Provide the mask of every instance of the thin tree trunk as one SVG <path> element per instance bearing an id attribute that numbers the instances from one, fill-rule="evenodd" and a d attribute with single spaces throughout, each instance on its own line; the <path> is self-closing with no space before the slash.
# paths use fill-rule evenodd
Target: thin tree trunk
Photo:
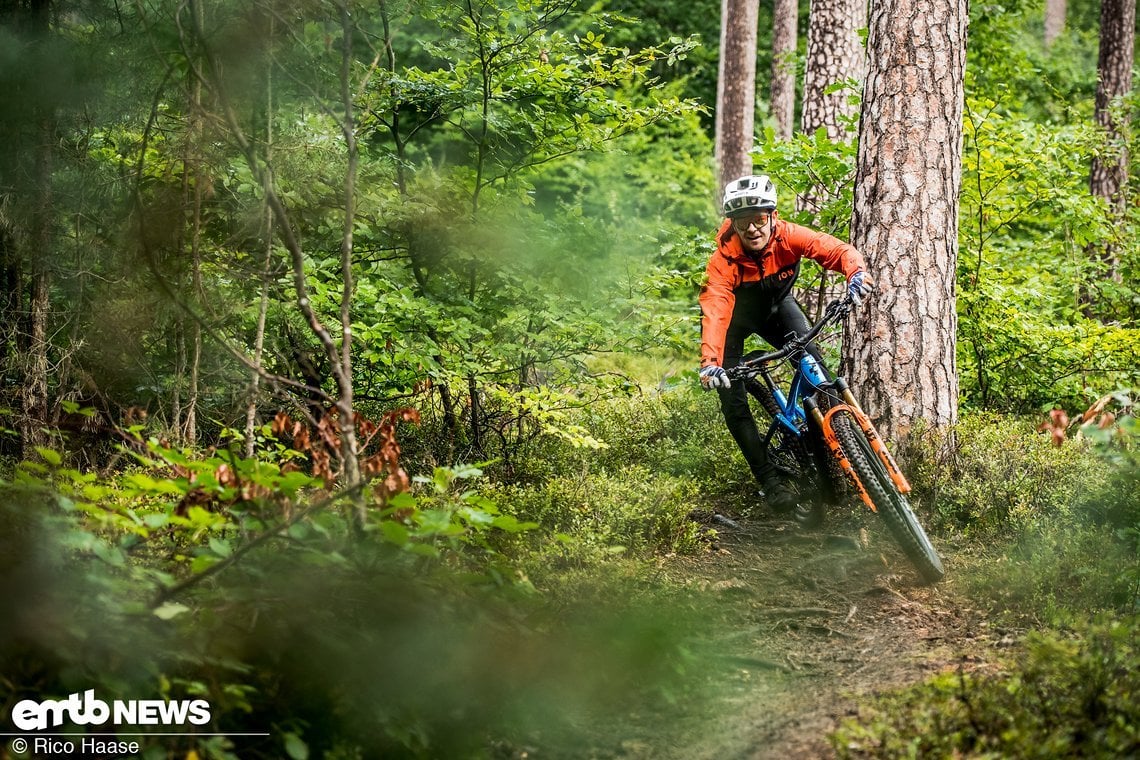
<path id="1" fill-rule="evenodd" d="M 190 89 L 190 116 L 186 151 L 187 165 L 184 170 L 188 173 L 191 184 L 191 228 L 190 235 L 191 271 L 191 302 L 201 304 L 205 302 L 201 274 L 201 256 L 203 177 L 200 158 L 197 152 L 201 149 L 203 129 L 202 124 L 202 83 L 191 74 Z M 196 319 L 191 324 L 190 371 L 183 431 L 183 439 L 191 445 L 197 443 L 197 416 L 199 399 L 202 345 L 202 331 L 200 322 Z M 201 5 L 196 5 L 193 11 L 196 15 L 195 25 L 201 26 Z"/>
<path id="2" fill-rule="evenodd" d="M 245 453 L 247 458 L 253 458 L 256 448 L 255 435 L 265 333 L 269 296 L 269 281 L 271 269 L 274 234 L 274 223 L 272 209 L 266 204 L 264 211 L 265 246 L 260 278 L 260 297 L 253 360 L 255 367 L 251 372 L 250 393 L 246 414 L 245 437 Z M 266 165 L 272 165 L 273 143 L 273 120 L 274 114 L 272 62 L 267 65 L 266 77 L 265 156 Z M 271 17 L 269 23 L 269 36 L 272 41 L 275 28 L 275 20 Z"/>
<path id="3" fill-rule="evenodd" d="M 209 68 L 210 81 L 216 86 L 215 95 L 229 133 L 264 190 L 266 201 L 273 212 L 278 233 L 290 256 L 293 284 L 299 310 L 323 349 L 338 389 L 338 397 L 335 403 L 339 419 L 341 474 L 341 485 L 353 491 L 355 525 L 358 530 L 363 527 L 367 502 L 360 487 L 363 483 L 355 425 L 351 356 L 352 348 L 351 319 L 353 228 L 355 213 L 355 182 L 358 160 L 350 82 L 353 29 L 348 7 L 341 5 L 342 57 L 340 76 L 340 95 L 345 114 L 339 126 L 346 144 L 345 205 L 344 229 L 341 247 L 341 266 L 344 285 L 340 312 L 341 334 L 339 343 L 322 322 L 312 303 L 305 268 L 304 250 L 291 222 L 289 212 L 275 188 L 271 171 L 248 138 L 225 88 L 220 63 L 207 46 L 203 56 Z M 197 39 L 203 40 L 205 36 L 196 11 L 198 0 L 189 0 Z M 200 78 L 204 75 L 191 63 L 195 75 Z"/>
<path id="4" fill-rule="evenodd" d="M 198 320 L 192 320 L 192 339 L 190 359 L 190 372 L 188 392 L 185 414 L 184 441 L 192 445 L 197 442 L 197 428 L 196 423 L 199 394 L 202 348 L 202 334 L 201 325 Z M 193 249 L 192 272 L 192 287 L 195 294 L 195 302 L 201 303 L 202 288 L 199 253 L 196 242 Z M 197 204 L 195 204 L 195 226 L 194 237 L 196 241 L 199 237 Z"/>
<path id="5" fill-rule="evenodd" d="M 185 318 L 183 313 L 180 309 L 175 318 L 174 329 L 175 359 L 172 388 L 170 428 L 176 439 L 181 440 L 182 421 L 182 390 L 185 377 L 186 365 Z"/>
<path id="6" fill-rule="evenodd" d="M 22 409 L 19 430 L 23 457 L 29 456 L 36 446 L 46 445 L 48 441 L 45 428 L 48 415 L 48 323 L 50 308 L 50 276 L 48 263 L 51 259 L 53 246 L 52 235 L 53 196 L 52 179 L 55 131 L 55 115 L 53 105 L 41 105 L 36 108 L 34 160 L 35 194 L 29 239 L 30 281 L 27 357 L 21 391 Z M 30 3 L 30 25 L 38 46 L 46 44 L 50 33 L 51 3 L 45 0 Z"/>
<path id="7" fill-rule="evenodd" d="M 0 195 L 0 382 L 4 383 L 3 387 L 7 388 L 13 373 L 17 370 L 14 359 L 19 356 L 19 336 L 20 315 L 23 311 L 22 298 L 22 274 L 14 230 L 7 216 L 8 194 Z"/>
<path id="8" fill-rule="evenodd" d="M 1044 43 L 1047 48 L 1051 47 L 1064 30 L 1066 22 L 1067 6 L 1066 0 L 1046 0 L 1045 4 L 1044 25 Z"/>
<path id="9" fill-rule="evenodd" d="M 23 455 L 26 459 L 36 446 L 46 446 L 48 441 L 45 427 L 48 415 L 48 353 L 47 326 L 50 307 L 50 276 L 43 262 L 35 262 L 31 282 L 29 331 L 30 345 L 23 388 L 23 408 L 21 436 Z M 50 247 L 50 235 L 37 234 L 36 258 L 46 257 L 48 248 L 41 247 L 45 241 Z"/>
<path id="10" fill-rule="evenodd" d="M 1098 60 L 1098 81 L 1095 104 L 1095 122 L 1107 137 L 1107 149 L 1093 157 L 1090 173 L 1090 190 L 1094 196 L 1104 197 L 1116 221 L 1122 220 L 1126 212 L 1127 184 L 1129 160 L 1126 136 L 1130 125 L 1117 123 L 1112 110 L 1114 103 L 1131 91 L 1135 41 L 1136 0 L 1101 0 L 1100 41 Z M 1119 255 L 1113 243 L 1089 247 L 1087 254 L 1103 268 L 1094 277 L 1120 282 Z M 1081 299 L 1085 315 L 1091 318 L 1099 312 L 1092 289 L 1085 287 Z"/>
<path id="11" fill-rule="evenodd" d="M 353 273 L 353 236 L 355 217 L 355 187 L 358 159 L 358 148 L 356 143 L 353 104 L 350 82 L 352 55 L 353 26 L 347 5 L 340 5 L 342 27 L 343 47 L 340 79 L 341 103 L 344 109 L 342 128 L 346 146 L 347 160 L 344 184 L 344 223 L 341 250 L 341 274 L 343 283 L 340 316 L 342 335 L 337 377 L 339 394 L 338 405 L 344 487 L 358 490 L 363 481 L 356 435 L 352 359 L 351 307 L 354 288 Z M 352 497 L 354 508 L 354 521 L 357 531 L 363 531 L 366 518 L 367 501 L 361 490 Z M 330 358 L 336 361 L 335 355 Z"/>
<path id="12" fill-rule="evenodd" d="M 794 131 L 796 76 L 796 61 L 798 30 L 798 0 L 775 0 L 773 29 L 770 109 L 776 126 L 775 130 L 777 138 L 786 141 L 791 139 Z"/>
<path id="13" fill-rule="evenodd" d="M 758 5 L 758 0 L 722 0 L 721 34 L 715 134 L 715 157 L 717 168 L 717 201 L 720 195 L 719 191 L 729 180 L 752 173 L 751 149 L 753 142 Z"/>
<path id="14" fill-rule="evenodd" d="M 954 292 L 957 257 L 958 196 L 961 184 L 961 154 L 967 14 L 965 0 L 879 0 L 870 6 L 868 40 L 869 62 L 861 120 L 852 236 L 877 284 L 875 294 L 849 322 L 844 347 L 844 370 L 857 394 L 886 436 L 899 437 L 920 420 L 936 427 L 949 426 L 957 420 L 956 317 Z"/>
<path id="15" fill-rule="evenodd" d="M 245 453 L 247 458 L 253 457 L 256 449 L 255 434 L 257 423 L 258 397 L 260 390 L 261 368 L 263 355 L 269 296 L 269 279 L 271 268 L 273 231 L 272 212 L 266 207 L 266 221 L 267 233 L 263 263 L 261 273 L 260 297 L 253 358 L 255 368 L 251 372 L 249 399 L 246 411 L 245 438 Z"/>

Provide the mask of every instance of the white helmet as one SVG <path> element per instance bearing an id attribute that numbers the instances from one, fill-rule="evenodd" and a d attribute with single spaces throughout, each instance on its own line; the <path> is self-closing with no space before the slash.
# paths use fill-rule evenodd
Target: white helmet
<path id="1" fill-rule="evenodd" d="M 732 181 L 725 188 L 723 200 L 723 209 L 725 216 L 730 217 L 738 216 L 751 212 L 776 209 L 777 203 L 776 189 L 768 175 L 749 175 Z"/>

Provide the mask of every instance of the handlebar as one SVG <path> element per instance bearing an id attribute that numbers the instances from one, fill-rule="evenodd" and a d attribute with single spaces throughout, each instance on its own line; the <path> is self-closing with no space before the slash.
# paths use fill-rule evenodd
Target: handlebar
<path id="1" fill-rule="evenodd" d="M 765 365 L 802 351 L 825 327 L 845 317 L 855 306 L 849 295 L 842 299 L 833 301 L 828 304 L 821 319 L 803 335 L 790 338 L 782 348 L 756 357 L 726 370 L 728 377 L 735 380 L 748 376 L 754 376 L 756 371 Z"/>

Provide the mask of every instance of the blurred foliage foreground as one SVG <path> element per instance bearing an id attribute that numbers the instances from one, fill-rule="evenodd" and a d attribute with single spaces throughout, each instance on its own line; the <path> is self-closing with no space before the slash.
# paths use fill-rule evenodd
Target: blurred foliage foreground
<path id="1" fill-rule="evenodd" d="M 99 700 L 207 700 L 211 709 L 210 725 L 142 729 L 201 732 L 200 736 L 120 735 L 141 742 L 145 757 L 479 757 L 534 745 L 573 754 L 594 736 L 593 723 L 622 709 L 668 711 L 686 687 L 685 676 L 695 664 L 685 648 L 700 617 L 684 604 L 664 603 L 662 591 L 642 587 L 621 563 L 602 564 L 626 552 L 611 528 L 621 522 L 625 541 L 645 556 L 667 544 L 697 549 L 696 524 L 660 515 L 642 525 L 611 510 L 608 528 L 602 503 L 593 528 L 581 502 L 546 505 L 552 523 L 565 523 L 551 511 L 559 508 L 582 524 L 552 533 L 496 504 L 476 467 L 441 468 L 412 482 L 399 466 L 394 418 L 371 428 L 388 441 L 372 459 L 375 477 L 368 493 L 354 494 L 330 484 L 327 455 L 301 425 L 266 425 L 261 432 L 267 448 L 256 458 L 242 458 L 234 447 L 196 453 L 142 437 L 140 428 L 122 431 L 121 453 L 134 463 L 105 473 L 83 472 L 49 447 L 10 470 L 0 484 L 0 664 L 6 717 L 21 700 L 64 699 L 92 688 Z M 369 518 L 361 530 L 353 524 L 351 501 L 366 499 Z M 103 731 L 74 718 L 57 731 Z M 528 576 L 528 566 L 543 574 L 541 592 Z M 645 503 L 629 515 L 648 515 Z"/>
<path id="2" fill-rule="evenodd" d="M 410 479 L 399 468 L 399 446 L 392 437 L 367 494 L 338 490 L 296 426 L 264 426 L 262 453 L 248 460 L 229 448 L 200 452 L 172 448 L 136 429 L 123 431 L 121 454 L 133 463 L 104 473 L 80 471 L 52 448 L 6 472 L 0 497 L 0 657 L 5 715 L 22 699 L 61 699 L 92 688 L 100 699 L 207 700 L 212 722 L 194 730 L 227 736 L 141 737 L 145 757 L 495 757 L 530 752 L 571 757 L 594 751 L 631 722 L 653 722 L 653 739 L 669 746 L 672 716 L 691 716 L 716 705 L 717 662 L 694 644 L 709 634 L 706 601 L 653 571 L 671 553 L 704 551 L 712 532 L 690 519 L 691 511 L 713 508 L 737 517 L 759 507 L 728 436 L 711 434 L 719 423 L 714 400 L 691 389 L 671 389 L 582 409 L 580 422 L 609 446 L 587 451 L 553 435 L 536 457 L 526 484 L 485 483 L 478 467 L 444 468 Z M 1031 423 L 990 415 L 969 417 L 951 437 L 920 432 L 903 451 L 918 510 L 953 564 L 954 584 L 994 618 L 1043 630 L 994 677 L 951 672 L 867 712 L 835 735 L 837 750 L 855 757 L 997 752 L 1009 756 L 1129 755 L 1138 749 L 1135 690 L 1140 518 L 1135 422 L 1126 396 L 1084 418 L 1053 421 L 1038 432 Z M 369 504 L 368 521 L 355 529 L 349 503 L 362 496 Z M 410 421 L 390 418 L 387 436 Z"/>

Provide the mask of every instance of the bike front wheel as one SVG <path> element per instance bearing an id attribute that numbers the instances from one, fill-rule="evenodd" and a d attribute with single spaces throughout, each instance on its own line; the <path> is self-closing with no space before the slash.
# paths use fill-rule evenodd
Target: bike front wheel
<path id="1" fill-rule="evenodd" d="M 945 572 L 941 559 L 913 512 L 904 494 L 900 492 L 862 430 L 850 416 L 837 414 L 833 419 L 833 430 L 851 466 L 897 543 L 925 581 L 933 584 L 944 578 Z"/>

